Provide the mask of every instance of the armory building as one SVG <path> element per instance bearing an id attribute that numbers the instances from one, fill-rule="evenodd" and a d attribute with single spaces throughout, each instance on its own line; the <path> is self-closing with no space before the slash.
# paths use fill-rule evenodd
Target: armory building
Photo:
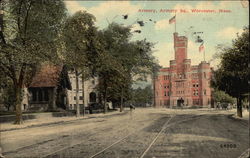
<path id="1" fill-rule="evenodd" d="M 211 73 L 212 67 L 211 69 L 210 64 L 205 61 L 201 61 L 200 65 L 191 65 L 191 59 L 187 59 L 187 47 L 188 41 L 187 37 L 183 36 L 178 36 L 177 32 L 173 34 L 174 38 L 174 42 L 175 60 L 170 60 L 170 67 L 160 69 L 157 75 L 154 80 L 154 93 L 155 99 L 154 97 L 155 106 L 161 107 L 184 106 L 211 106 L 211 90 L 210 85 Z"/>

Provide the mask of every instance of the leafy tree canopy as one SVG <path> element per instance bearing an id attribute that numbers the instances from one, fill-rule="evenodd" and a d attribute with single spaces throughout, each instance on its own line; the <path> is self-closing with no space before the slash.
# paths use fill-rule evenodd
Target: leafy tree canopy
<path id="1" fill-rule="evenodd" d="M 231 47 L 220 47 L 220 52 L 221 64 L 220 64 L 218 69 L 214 73 L 214 77 L 212 81 L 212 86 L 224 91 L 232 96 L 237 97 L 242 96 L 240 95 L 248 93 L 248 86 L 249 88 L 248 80 L 250 76 L 248 65 L 249 59 L 249 31 L 248 27 L 246 27 L 241 35 L 238 35 L 236 39 L 232 41 L 234 42 L 233 43 Z"/>
<path id="2" fill-rule="evenodd" d="M 227 94 L 223 91 L 217 90 L 216 89 L 213 93 L 213 98 L 215 102 L 225 103 L 223 102 L 227 103 L 231 103 L 232 104 L 236 102 L 236 99 Z"/>
<path id="3" fill-rule="evenodd" d="M 66 16 L 66 9 L 63 1 L 59 0 L 54 0 L 50 1 L 44 0 L 22 0 L 18 1 L 14 0 L 5 0 L 2 4 L 4 14 L 3 15 L 3 26 L 1 26 L 1 37 L 2 39 L 0 45 L 0 68 L 8 78 L 12 80 L 16 99 L 16 123 L 19 124 L 22 122 L 21 99 L 22 101 L 21 93 L 24 86 L 30 83 L 33 76 L 37 70 L 40 64 L 46 61 L 51 61 L 56 62 L 58 58 L 57 50 L 58 38 L 58 33 L 60 30 L 63 21 Z"/>

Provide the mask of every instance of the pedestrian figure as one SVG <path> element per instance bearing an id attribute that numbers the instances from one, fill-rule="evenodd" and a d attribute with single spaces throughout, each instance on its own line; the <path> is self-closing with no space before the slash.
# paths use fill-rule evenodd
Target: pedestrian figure
<path id="1" fill-rule="evenodd" d="M 132 117 L 132 111 L 136 109 L 135 108 L 131 103 L 129 107 L 130 107 L 130 117 Z"/>
<path id="2" fill-rule="evenodd" d="M 131 103 L 130 106 L 130 111 L 135 110 L 135 108 Z"/>

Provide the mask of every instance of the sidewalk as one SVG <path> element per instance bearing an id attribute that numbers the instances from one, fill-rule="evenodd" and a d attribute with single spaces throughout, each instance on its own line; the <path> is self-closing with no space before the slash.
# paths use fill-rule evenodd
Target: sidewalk
<path id="1" fill-rule="evenodd" d="M 53 124 L 58 124 L 70 122 L 87 119 L 103 117 L 114 115 L 120 115 L 125 113 L 125 108 L 123 112 L 119 112 L 119 110 L 111 112 L 109 112 L 105 114 L 101 113 L 93 114 L 85 114 L 84 118 L 83 116 L 78 117 L 74 116 L 57 117 L 53 117 L 50 113 L 47 113 L 37 114 L 37 118 L 28 120 L 24 120 L 23 124 L 19 125 L 16 125 L 12 123 L 14 122 L 1 123 L 0 126 L 0 132 L 15 130 L 26 128 L 37 127 L 41 126 L 45 126 Z"/>
<path id="2" fill-rule="evenodd" d="M 250 117 L 249 116 L 249 110 L 248 112 L 245 108 L 242 112 L 242 118 L 237 116 L 237 112 L 235 109 L 235 113 L 233 117 L 239 119 L 249 121 Z"/>

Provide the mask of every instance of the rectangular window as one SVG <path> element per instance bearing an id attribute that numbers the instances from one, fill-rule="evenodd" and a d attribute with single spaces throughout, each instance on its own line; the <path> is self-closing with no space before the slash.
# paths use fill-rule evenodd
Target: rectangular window
<path id="1" fill-rule="evenodd" d="M 168 105 L 168 100 L 164 100 L 164 105 Z"/>
<path id="2" fill-rule="evenodd" d="M 74 100 L 76 100 L 76 96 L 74 96 Z"/>
<path id="3" fill-rule="evenodd" d="M 46 88 L 44 91 L 44 97 L 45 101 L 49 101 L 49 99 L 48 90 Z"/>
<path id="4" fill-rule="evenodd" d="M 38 91 L 38 101 L 43 101 L 42 92 L 42 90 L 40 88 Z"/>
<path id="5" fill-rule="evenodd" d="M 32 90 L 32 101 L 37 101 L 37 92 L 34 88 L 34 90 Z"/>
<path id="6" fill-rule="evenodd" d="M 81 96 L 80 95 L 79 100 L 83 100 L 83 96 Z"/>

